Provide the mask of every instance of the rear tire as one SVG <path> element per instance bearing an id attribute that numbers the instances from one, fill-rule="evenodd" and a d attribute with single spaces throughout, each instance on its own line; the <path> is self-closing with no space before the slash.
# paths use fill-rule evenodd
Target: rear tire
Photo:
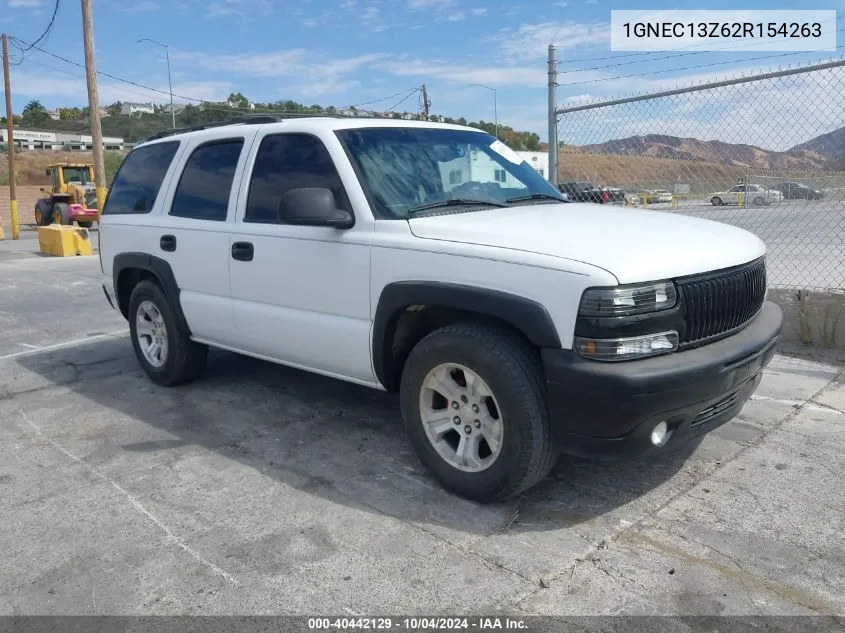
<path id="1" fill-rule="evenodd" d="M 400 389 L 400 399 L 403 421 L 411 444 L 418 457 L 441 485 L 463 497 L 481 503 L 490 503 L 518 495 L 540 482 L 552 468 L 558 455 L 553 445 L 545 404 L 544 388 L 538 356 L 526 343 L 508 331 L 473 323 L 462 323 L 439 328 L 421 340 L 411 352 L 404 366 Z"/>
<path id="2" fill-rule="evenodd" d="M 208 349 L 206 345 L 193 342 L 179 327 L 174 311 L 161 288 L 156 284 L 149 281 L 141 281 L 134 288 L 131 294 L 128 313 L 131 338 L 136 357 L 147 375 L 155 383 L 164 386 L 173 386 L 191 381 L 200 375 L 207 362 Z"/>
<path id="3" fill-rule="evenodd" d="M 754 207 L 755 206 L 765 206 L 766 202 L 763 197 L 758 197 L 753 200 Z"/>
<path id="4" fill-rule="evenodd" d="M 93 221 L 77 221 L 77 223 L 80 227 L 84 228 L 89 229 L 93 226 Z"/>

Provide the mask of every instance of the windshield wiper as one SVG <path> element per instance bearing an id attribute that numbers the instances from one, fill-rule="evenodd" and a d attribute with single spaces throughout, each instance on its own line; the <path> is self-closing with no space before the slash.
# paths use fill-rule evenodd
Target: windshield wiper
<path id="1" fill-rule="evenodd" d="M 481 205 L 487 205 L 497 207 L 506 207 L 506 204 L 489 200 L 483 200 L 464 198 L 453 198 L 420 205 L 409 209 L 406 213 L 411 214 L 418 212 L 432 209 L 452 206 Z"/>
<path id="2" fill-rule="evenodd" d="M 539 192 L 526 195 L 510 198 L 505 201 L 508 203 L 513 203 L 531 200 L 540 199 L 547 199 L 556 201 L 561 202 L 570 202 L 562 197 L 555 196 L 550 194 L 540 193 Z"/>

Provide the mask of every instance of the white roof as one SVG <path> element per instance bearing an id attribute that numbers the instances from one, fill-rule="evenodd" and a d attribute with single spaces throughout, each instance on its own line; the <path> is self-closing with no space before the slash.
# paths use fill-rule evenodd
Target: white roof
<path id="1" fill-rule="evenodd" d="M 146 142 L 140 142 L 134 147 L 139 147 L 147 144 L 189 137 L 195 137 L 211 139 L 230 135 L 233 129 L 245 125 L 249 125 L 250 129 L 260 129 L 264 131 L 289 131 L 304 132 L 331 131 L 356 128 L 410 128 L 447 129 L 476 132 L 485 135 L 484 131 L 467 126 L 427 121 L 354 117 L 340 117 L 318 116 L 316 117 L 294 117 L 276 122 L 256 124 L 235 123 L 228 125 L 211 126 L 205 129 L 181 132 Z"/>

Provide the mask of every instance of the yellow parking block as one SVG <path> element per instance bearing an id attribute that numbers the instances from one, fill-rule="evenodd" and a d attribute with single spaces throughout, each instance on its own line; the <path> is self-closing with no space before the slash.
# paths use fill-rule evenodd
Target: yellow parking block
<path id="1" fill-rule="evenodd" d="M 40 252 L 54 256 L 63 257 L 82 255 L 94 255 L 87 229 L 63 225 L 54 224 L 37 228 Z"/>

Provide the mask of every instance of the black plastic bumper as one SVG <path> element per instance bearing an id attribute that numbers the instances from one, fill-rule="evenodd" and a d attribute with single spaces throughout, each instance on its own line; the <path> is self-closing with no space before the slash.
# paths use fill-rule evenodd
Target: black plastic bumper
<path id="1" fill-rule="evenodd" d="M 667 450 L 709 432 L 733 418 L 755 390 L 780 338 L 783 318 L 781 308 L 767 301 L 756 317 L 741 331 L 729 337 L 699 348 L 647 359 L 614 363 L 587 360 L 568 350 L 542 350 L 547 387 L 549 416 L 556 442 L 561 452 L 591 457 L 620 458 Z M 650 440 L 652 429 L 663 420 L 671 431 L 670 439 L 662 448 L 655 447 Z"/>

